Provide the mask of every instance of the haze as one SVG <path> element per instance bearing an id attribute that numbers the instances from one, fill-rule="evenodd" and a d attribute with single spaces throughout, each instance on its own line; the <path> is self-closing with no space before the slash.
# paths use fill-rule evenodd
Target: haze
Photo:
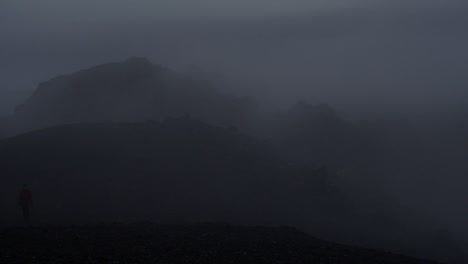
<path id="1" fill-rule="evenodd" d="M 73 112 L 62 120 L 35 120 L 35 107 L 47 113 L 57 111 L 60 104 L 47 108 L 47 101 L 39 95 L 14 114 L 15 108 L 25 102 L 41 82 L 106 62 L 122 62 L 107 65 L 112 72 L 133 67 L 151 72 L 157 67 L 142 58 L 126 59 L 134 56 L 148 58 L 151 62 L 176 72 L 178 77 L 193 74 L 234 97 L 216 94 L 205 97 L 216 99 L 207 106 L 199 102 L 186 104 L 209 117 L 202 122 L 216 120 L 215 125 L 229 126 L 231 121 L 249 136 L 271 141 L 278 153 L 300 164 L 326 164 L 337 188 L 373 210 L 384 210 L 377 201 L 389 199 L 394 207 L 389 214 L 409 226 L 424 226 L 431 230 L 445 230 L 461 247 L 468 239 L 468 214 L 463 210 L 468 201 L 466 193 L 468 169 L 467 165 L 468 67 L 468 4 L 461 0 L 416 0 L 410 1 L 324 0 L 316 1 L 294 0 L 241 0 L 237 1 L 205 0 L 126 1 L 120 0 L 81 1 L 59 0 L 1 0 L 0 5 L 0 114 L 7 136 L 39 128 L 66 123 L 70 120 L 93 120 L 94 116 L 87 112 L 82 116 Z M 143 117 L 139 116 L 141 93 L 134 98 L 118 97 L 127 108 L 117 109 L 138 121 L 151 119 L 153 112 Z M 236 114 L 222 112 L 217 100 L 229 105 L 251 107 L 239 121 Z M 168 125 L 163 122 L 150 129 L 166 131 L 168 139 L 180 127 Z M 322 148 L 304 150 L 296 133 Z M 171 113 L 182 114 L 186 106 L 177 94 L 172 96 L 178 109 Z M 95 82 L 92 68 L 89 72 L 91 88 L 99 89 L 102 79 Z M 84 129 L 108 131 L 114 129 L 104 126 Z M 51 90 L 63 87 L 56 79 L 51 86 Z M 315 127 L 326 127 L 316 134 L 310 133 Z M 215 128 L 208 133 L 226 133 Z M 52 142 L 55 137 L 44 137 Z M 160 82 L 151 78 L 151 84 Z M 415 241 L 425 241 L 420 236 Z M 247 95 L 252 101 L 244 100 Z"/>
<path id="2" fill-rule="evenodd" d="M 465 79 L 468 37 L 465 33 L 466 17 L 466 4 L 461 1 L 217 1 L 68 1 L 49 0 L 40 2 L 18 1 L 2 1 L 0 10 L 1 58 L 0 90 L 3 95 L 1 113 L 6 114 L 41 82 L 57 75 L 107 61 L 117 60 L 136 55 L 148 57 L 157 63 L 177 69 L 200 68 L 217 76 L 222 76 L 224 81 L 240 83 L 233 88 L 276 104 L 289 104 L 300 98 L 329 103 L 347 111 L 357 111 L 355 105 L 359 103 L 361 112 L 381 110 L 406 112 L 411 111 L 425 112 L 429 109 L 444 110 L 463 107 L 467 97 L 464 91 L 468 81 Z"/>

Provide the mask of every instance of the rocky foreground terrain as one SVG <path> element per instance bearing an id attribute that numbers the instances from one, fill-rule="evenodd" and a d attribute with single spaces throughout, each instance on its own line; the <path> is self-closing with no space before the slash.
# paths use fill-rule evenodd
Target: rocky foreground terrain
<path id="1" fill-rule="evenodd" d="M 432 262 L 375 250 L 359 248 L 326 242 L 312 237 L 298 230 L 285 227 L 243 227 L 220 224 L 175 225 L 132 224 L 116 224 L 112 225 L 13 228 L 0 230 L 0 263 L 162 263 L 263 263 L 367 263 L 371 264 L 404 263 L 419 264 Z"/>

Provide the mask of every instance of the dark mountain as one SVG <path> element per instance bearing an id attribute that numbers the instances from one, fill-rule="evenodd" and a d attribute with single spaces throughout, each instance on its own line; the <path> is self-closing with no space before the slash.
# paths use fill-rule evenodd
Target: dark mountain
<path id="1" fill-rule="evenodd" d="M 388 248 L 418 256 L 432 256 L 420 241 L 419 237 L 428 236 L 428 241 L 434 237 L 420 230 L 409 229 L 392 218 L 389 210 L 377 210 L 373 207 L 358 209 L 357 200 L 369 207 L 372 203 L 379 206 L 379 201 L 359 200 L 332 182 L 326 168 L 309 167 L 285 161 L 268 145 L 243 134 L 236 129 L 215 126 L 185 117 L 165 120 L 161 122 L 73 124 L 39 130 L 0 141 L 0 206 L 4 215 L 0 222 L 7 223 L 15 222 L 17 189 L 11 187 L 28 183 L 34 191 L 34 201 L 33 215 L 35 223 L 73 223 L 151 220 L 161 222 L 179 222 L 216 221 L 245 224 L 259 224 L 290 225 L 304 228 L 320 236 L 347 242 L 380 248 Z M 342 234 L 351 235 L 355 239 L 347 240 Z M 407 243 L 400 242 L 408 237 Z M 398 241 L 397 246 L 391 244 Z"/>
<path id="2" fill-rule="evenodd" d="M 173 225 L 133 224 L 116 224 L 114 225 L 80 226 L 63 228 L 53 227 L 29 229 L 8 229 L 0 232 L 0 263 L 7 263 L 195 263 L 240 263 L 244 264 L 281 263 L 301 264 L 312 263 L 337 264 L 335 263 L 427 264 L 435 262 L 412 258 L 386 252 L 355 247 L 322 241 L 296 229 L 285 227 L 245 227 L 220 224 Z"/>
<path id="3" fill-rule="evenodd" d="M 458 249 L 452 246 L 451 234 L 422 225 L 414 210 L 406 208 L 387 192 L 386 180 L 396 182 L 400 174 L 406 179 L 414 165 L 423 163 L 430 153 L 431 166 L 424 165 L 424 175 L 429 174 L 441 162 L 458 162 L 466 151 L 459 146 L 454 152 L 451 143 L 466 142 L 465 134 L 446 135 L 451 129 L 440 130 L 415 128 L 400 122 L 371 122 L 364 125 L 349 124 L 330 106 L 299 102 L 288 111 L 275 115 L 259 115 L 250 99 L 227 94 L 217 89 L 199 73 L 182 74 L 171 71 L 141 58 L 132 58 L 123 62 L 100 65 L 41 83 L 33 95 L 11 117 L 0 119 L 0 138 L 28 131 L 34 131 L 0 141 L 0 204 L 8 216 L 14 216 L 16 191 L 10 187 L 30 182 L 39 201 L 34 214 L 42 221 L 85 222 L 154 219 L 166 221 L 228 221 L 236 223 L 278 223 L 310 228 L 316 234 L 343 241 L 350 237 L 349 243 L 377 247 L 403 249 L 411 254 L 429 256 L 427 248 L 436 248 L 446 256 L 454 256 Z M 259 141 L 238 131 L 256 132 L 258 137 L 268 138 L 268 142 Z M 433 145 L 433 138 L 443 138 L 448 138 L 447 144 Z M 439 241 L 449 241 L 447 250 L 441 249 Z M 15 220 L 5 216 L 1 221 L 10 222 Z"/>
<path id="4" fill-rule="evenodd" d="M 104 64 L 70 74 L 57 77 L 45 82 L 40 83 L 33 95 L 23 104 L 17 107 L 14 116 L 14 126 L 10 128 L 13 132 L 28 131 L 39 128 L 62 124 L 92 122 L 159 120 L 163 118 L 190 114 L 196 118 L 216 124 L 231 125 L 239 125 L 244 123 L 254 104 L 247 97 L 237 97 L 222 92 L 214 88 L 209 81 L 193 74 L 180 74 L 154 64 L 143 58 L 131 58 L 122 62 Z"/>
<path id="5" fill-rule="evenodd" d="M 7 200 L 15 195 L 16 190 L 8 190 L 6 186 L 18 186 L 26 182 L 31 184 L 36 191 L 40 204 L 36 206 L 43 218 L 73 221 L 93 221 L 106 220 L 151 219 L 155 217 L 162 219 L 222 220 L 240 222 L 290 222 L 297 218 L 306 223 L 307 219 L 295 216 L 316 210 L 338 210 L 340 202 L 335 196 L 332 189 L 315 169 L 295 168 L 278 158 L 265 144 L 240 133 L 236 129 L 217 127 L 185 117 L 166 120 L 162 122 L 66 125 L 37 131 L 0 141 L 0 169 L 2 192 Z M 14 206 L 4 203 L 5 208 Z"/>

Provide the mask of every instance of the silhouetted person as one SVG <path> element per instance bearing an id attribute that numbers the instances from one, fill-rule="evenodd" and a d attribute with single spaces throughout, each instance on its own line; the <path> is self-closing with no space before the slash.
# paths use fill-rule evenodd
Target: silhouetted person
<path id="1" fill-rule="evenodd" d="M 25 183 L 19 195 L 19 205 L 22 207 L 23 215 L 25 222 L 29 222 L 30 216 L 30 212 L 29 210 L 32 203 L 32 194 L 27 185 Z"/>

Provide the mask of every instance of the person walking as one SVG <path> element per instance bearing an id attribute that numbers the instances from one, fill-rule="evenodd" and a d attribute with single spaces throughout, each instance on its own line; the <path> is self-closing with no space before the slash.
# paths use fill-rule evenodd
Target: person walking
<path id="1" fill-rule="evenodd" d="M 32 194 L 27 185 L 25 184 L 24 183 L 22 190 L 20 191 L 19 198 L 19 205 L 21 206 L 23 214 L 24 221 L 27 223 L 29 223 L 30 217 L 30 207 L 32 204 Z"/>

